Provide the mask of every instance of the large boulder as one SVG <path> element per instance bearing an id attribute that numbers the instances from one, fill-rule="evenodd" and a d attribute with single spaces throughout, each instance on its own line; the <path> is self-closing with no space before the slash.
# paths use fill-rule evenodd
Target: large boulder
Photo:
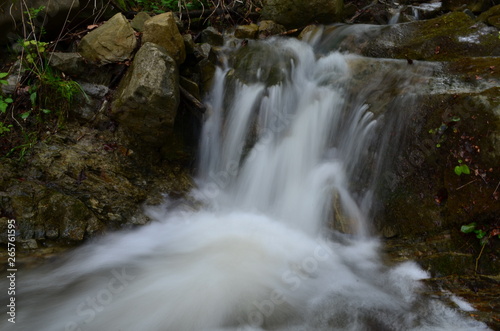
<path id="1" fill-rule="evenodd" d="M 178 64 L 182 64 L 186 58 L 186 54 L 184 40 L 178 29 L 174 15 L 172 12 L 161 14 L 151 18 L 146 21 L 143 26 L 142 44 L 150 43 L 154 43 L 164 48 L 167 52 Z"/>
<path id="2" fill-rule="evenodd" d="M 302 27 L 311 23 L 321 23 L 325 24 L 343 21 L 343 0 L 313 0 L 309 1 L 297 0 L 265 0 L 262 12 L 262 18 L 268 20 L 272 20 L 288 28 Z"/>
<path id="3" fill-rule="evenodd" d="M 147 42 L 138 51 L 129 70 L 118 87 L 112 109 L 113 115 L 124 128 L 128 134 L 137 138 L 137 142 L 142 142 L 152 147 L 160 147 L 165 144 L 172 132 L 177 111 L 180 100 L 179 83 L 179 75 L 177 64 L 164 48 L 153 43 Z"/>
<path id="4" fill-rule="evenodd" d="M 80 53 L 85 59 L 98 64 L 104 64 L 123 61 L 131 58 L 132 54 L 136 47 L 137 43 L 134 30 L 123 14 L 118 13 L 103 25 L 87 34 L 81 41 L 78 49 Z"/>
<path id="5" fill-rule="evenodd" d="M 500 194 L 498 184 L 500 180 L 500 109 L 500 74 L 494 69 L 500 67 L 500 58 L 486 57 L 488 58 L 464 58 L 458 61 L 443 64 L 442 71 L 447 74 L 446 84 L 438 82 L 431 93 L 423 95 L 417 112 L 414 113 L 408 131 L 408 143 L 396 161 L 396 167 L 383 175 L 389 192 L 384 209 L 384 215 L 379 224 L 382 233 L 390 229 L 393 234 L 405 236 L 412 235 L 435 234 L 446 229 L 452 229 L 452 234 L 459 236 L 460 226 L 477 221 L 485 231 L 495 228 L 500 214 Z M 470 170 L 466 172 L 456 171 L 465 165 Z M 416 202 L 420 208 L 413 208 Z"/>

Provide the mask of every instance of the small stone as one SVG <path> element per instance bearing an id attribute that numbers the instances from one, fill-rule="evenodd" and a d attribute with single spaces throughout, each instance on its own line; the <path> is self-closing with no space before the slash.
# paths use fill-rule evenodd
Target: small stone
<path id="1" fill-rule="evenodd" d="M 201 39 L 202 43 L 207 43 L 213 46 L 222 46 L 224 41 L 223 37 L 216 29 L 212 27 L 209 27 L 202 31 L 201 35 Z"/>
<path id="2" fill-rule="evenodd" d="M 259 26 L 255 24 L 252 24 L 248 25 L 241 25 L 237 27 L 234 34 L 236 38 L 243 39 L 255 39 L 259 30 Z"/>
<path id="3" fill-rule="evenodd" d="M 23 240 L 19 241 L 20 244 L 23 249 L 36 249 L 38 248 L 37 241 L 34 239 L 29 239 L 27 240 Z"/>

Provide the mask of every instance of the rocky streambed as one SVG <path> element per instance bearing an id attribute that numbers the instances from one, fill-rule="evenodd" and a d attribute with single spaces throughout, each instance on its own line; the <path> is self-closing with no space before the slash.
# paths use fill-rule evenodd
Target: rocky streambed
<path id="1" fill-rule="evenodd" d="M 21 83 L 26 74 L 15 52 L 2 52 L 2 72 L 9 72 L 8 84 L 3 86 L 3 96 L 15 95 L 15 102 L 0 118 L 3 124 L 13 123 L 11 131 L 0 134 L 2 157 L 0 164 L 0 243 L 6 244 L 8 220 L 15 218 L 19 260 L 27 265 L 58 256 L 60 252 L 107 232 L 145 225 L 150 221 L 142 206 L 161 204 L 166 198 L 181 201 L 194 186 L 192 176 L 196 171 L 197 142 L 203 117 L 207 110 L 202 102 L 225 47 L 240 47 L 230 60 L 245 66 L 247 56 L 266 58 L 266 50 L 252 47 L 251 40 L 282 34 L 284 38 L 299 38 L 315 43 L 319 54 L 335 50 L 361 55 L 356 66 L 360 83 L 368 75 L 387 65 L 399 67 L 429 65 L 433 77 L 412 108 L 410 123 L 400 149 L 381 178 L 379 193 L 382 198 L 375 217 L 375 230 L 385 241 L 388 259 L 392 261 L 415 260 L 433 275 L 429 282 L 431 295 L 443 295 L 443 289 L 465 299 L 475 307 L 470 314 L 485 321 L 494 329 L 500 329 L 498 293 L 499 284 L 500 174 L 500 6 L 484 1 L 443 1 L 439 7 L 435 1 L 394 2 L 338 1 L 325 11 L 304 10 L 283 16 L 290 4 L 269 0 L 262 10 L 252 12 L 253 23 L 246 22 L 226 29 L 212 27 L 190 30 L 189 22 L 172 13 L 154 15 L 142 12 L 127 16 L 111 11 L 105 21 L 83 30 L 71 41 L 54 47 L 47 58 L 51 68 L 78 82 L 84 92 L 66 113 L 63 125 L 41 125 L 32 117 L 22 121 L 19 116 L 28 110 L 22 108 L 30 97 L 28 82 Z M 398 78 L 381 76 L 381 84 L 393 84 L 398 91 Z M 279 63 L 269 67 L 270 79 L 280 80 L 273 68 L 279 68 Z M 463 233 L 462 226 L 473 223 L 477 232 Z M 378 101 L 367 95 L 367 104 L 376 109 Z M 456 173 L 465 164 L 470 171 Z M 21 138 L 30 131 L 34 139 Z M 18 124 L 8 118 L 17 118 Z"/>

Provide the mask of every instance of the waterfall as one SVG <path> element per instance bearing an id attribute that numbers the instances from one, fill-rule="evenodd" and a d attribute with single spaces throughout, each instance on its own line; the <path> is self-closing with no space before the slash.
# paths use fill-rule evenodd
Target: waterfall
<path id="1" fill-rule="evenodd" d="M 377 186 L 404 136 L 405 124 L 432 68 L 416 64 L 409 69 L 405 62 L 385 60 L 367 63 L 364 58 L 325 50 L 312 36 L 307 42 L 289 39 L 253 41 L 230 52 L 226 65 L 217 69 L 212 90 L 206 100 L 208 112 L 200 144 L 198 187 L 191 195 L 203 205 L 196 210 L 167 204 L 164 211 L 148 210 L 155 222 L 134 231 L 114 233 L 75 251 L 63 261 L 29 275 L 19 282 L 18 313 L 16 325 L 0 324 L 3 330 L 9 329 L 50 331 L 67 330 L 177 331 L 210 330 L 488 330 L 484 324 L 467 318 L 459 311 L 421 293 L 423 286 L 419 281 L 430 276 L 412 262 L 390 267 L 384 264 L 370 225 L 371 216 L 376 208 Z"/>

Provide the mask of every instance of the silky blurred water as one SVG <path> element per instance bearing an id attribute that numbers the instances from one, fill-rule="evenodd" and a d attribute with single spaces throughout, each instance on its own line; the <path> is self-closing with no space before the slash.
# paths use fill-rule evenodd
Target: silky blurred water
<path id="1" fill-rule="evenodd" d="M 198 186 L 191 195 L 203 205 L 199 209 L 185 208 L 185 204 L 166 204 L 161 208 L 151 208 L 146 211 L 154 222 L 137 230 L 111 234 L 75 251 L 61 262 L 47 266 L 19 280 L 18 313 L 15 326 L 2 320 L 2 330 L 152 330 L 190 331 L 194 330 L 487 330 L 486 325 L 467 318 L 458 308 L 448 307 L 436 299 L 423 296 L 420 280 L 430 276 L 415 264 L 405 263 L 391 268 L 384 264 L 379 253 L 379 242 L 372 235 L 370 222 L 376 199 L 378 180 L 404 137 L 405 124 L 417 97 L 415 83 L 430 71 L 387 65 L 373 74 L 366 74 L 361 58 L 334 52 L 316 55 L 313 40 L 308 43 L 295 40 L 273 39 L 248 43 L 249 50 L 264 49 L 285 66 L 273 66 L 281 79 L 270 82 L 262 63 L 250 64 L 249 81 L 241 80 L 245 73 L 229 64 L 239 62 L 228 59 L 229 65 L 217 69 L 212 90 L 206 101 L 208 112 L 200 146 Z"/>

